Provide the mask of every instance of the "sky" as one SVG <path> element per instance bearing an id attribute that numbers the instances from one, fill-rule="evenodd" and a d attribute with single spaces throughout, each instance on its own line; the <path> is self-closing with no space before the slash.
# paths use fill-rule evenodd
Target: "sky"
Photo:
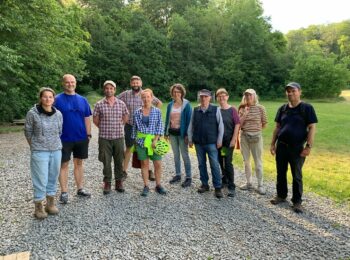
<path id="1" fill-rule="evenodd" d="M 274 30 L 278 30 L 286 34 L 290 30 L 305 28 L 313 24 L 325 24 L 339 22 L 350 19 L 350 0 L 261 0 L 263 7 L 265 16 L 270 16 L 270 22 L 272 25 Z"/>

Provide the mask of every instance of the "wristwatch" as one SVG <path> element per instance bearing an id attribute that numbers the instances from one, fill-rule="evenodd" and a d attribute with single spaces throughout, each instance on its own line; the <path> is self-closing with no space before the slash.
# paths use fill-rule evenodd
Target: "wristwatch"
<path id="1" fill-rule="evenodd" d="M 310 148 L 311 150 L 312 146 L 312 145 L 308 143 L 306 144 L 306 148 Z"/>
<path id="2" fill-rule="evenodd" d="M 91 134 L 87 134 L 88 137 L 91 138 L 92 138 L 92 135 Z"/>

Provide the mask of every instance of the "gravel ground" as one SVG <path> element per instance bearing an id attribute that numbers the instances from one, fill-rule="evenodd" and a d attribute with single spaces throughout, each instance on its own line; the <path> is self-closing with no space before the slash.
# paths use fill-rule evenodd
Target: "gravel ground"
<path id="1" fill-rule="evenodd" d="M 195 190 L 200 184 L 196 159 L 192 156 L 194 179 L 194 183 L 191 188 L 184 189 L 179 185 L 169 185 L 168 181 L 174 173 L 173 161 L 170 154 L 165 157 L 163 167 L 164 171 L 163 182 L 169 193 L 164 197 L 154 193 L 154 183 L 151 187 L 152 193 L 146 198 L 140 197 L 142 182 L 139 171 L 131 169 L 125 184 L 126 192 L 122 194 L 114 192 L 106 196 L 102 195 L 102 165 L 97 159 L 97 132 L 90 144 L 90 158 L 85 162 L 86 170 L 86 188 L 93 193 L 91 199 L 82 199 L 75 196 L 73 177 L 70 174 L 70 203 L 66 205 L 59 205 L 60 212 L 59 216 L 49 216 L 46 220 L 38 221 L 33 216 L 32 186 L 29 167 L 29 150 L 22 133 L 0 135 L 0 220 L 1 224 L 0 255 L 5 255 L 17 252 L 30 251 L 32 259 L 350 259 L 350 214 L 348 210 L 337 207 L 330 201 L 312 194 L 306 194 L 304 204 L 306 210 L 304 214 L 295 214 L 290 208 L 289 202 L 279 206 L 272 206 L 269 202 L 275 191 L 275 183 L 266 183 L 267 195 L 262 196 L 255 193 L 237 190 L 236 198 L 215 199 L 213 192 L 200 195 Z M 244 184 L 244 178 L 241 172 L 236 171 L 236 185 Z"/>

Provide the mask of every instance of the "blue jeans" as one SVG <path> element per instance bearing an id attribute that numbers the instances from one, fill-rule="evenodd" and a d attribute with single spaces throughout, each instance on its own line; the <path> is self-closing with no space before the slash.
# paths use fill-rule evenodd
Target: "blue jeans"
<path id="1" fill-rule="evenodd" d="M 32 181 L 34 190 L 34 201 L 41 201 L 45 199 L 46 195 L 53 196 L 56 194 L 57 187 L 57 183 L 60 170 L 62 153 L 60 149 L 56 151 L 32 151 L 31 154 L 31 163 L 30 161 Z"/>
<path id="2" fill-rule="evenodd" d="M 184 140 L 181 136 L 177 136 L 171 135 L 169 136 L 172 149 L 174 155 L 174 159 L 176 174 L 177 176 L 181 176 L 181 167 L 180 152 L 183 160 L 186 176 L 186 178 L 192 178 L 191 170 L 191 166 L 188 149 L 188 145 L 184 143 L 186 142 Z"/>
<path id="3" fill-rule="evenodd" d="M 207 144 L 205 145 L 195 144 L 195 147 L 198 161 L 198 165 L 200 173 L 200 179 L 202 183 L 202 185 L 208 185 L 209 176 L 208 175 L 206 163 L 206 155 L 208 155 L 211 171 L 212 175 L 212 179 L 214 188 L 221 188 L 222 184 L 221 181 L 220 166 L 218 160 L 218 151 L 216 145 L 217 144 Z"/>

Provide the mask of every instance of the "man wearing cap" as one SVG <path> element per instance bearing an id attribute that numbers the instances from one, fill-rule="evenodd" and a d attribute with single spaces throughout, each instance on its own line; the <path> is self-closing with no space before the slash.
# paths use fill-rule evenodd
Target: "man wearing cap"
<path id="1" fill-rule="evenodd" d="M 310 153 L 313 145 L 316 126 L 318 120 L 314 109 L 311 105 L 301 101 L 301 85 L 295 82 L 291 82 L 285 86 L 286 95 L 288 99 L 288 103 L 279 108 L 275 118 L 276 126 L 273 133 L 270 151 L 272 155 L 276 155 L 277 181 L 277 195 L 270 202 L 275 205 L 286 201 L 288 189 L 287 184 L 287 176 L 288 164 L 290 165 L 293 181 L 292 187 L 293 191 L 292 199 L 293 209 L 296 213 L 302 213 L 303 209 L 301 205 L 302 201 L 303 186 L 302 179 L 302 169 L 305 159 Z"/>
<path id="2" fill-rule="evenodd" d="M 124 192 L 123 181 L 123 170 L 124 148 L 124 126 L 128 119 L 129 113 L 124 102 L 115 97 L 116 85 L 113 81 L 108 80 L 104 82 L 103 87 L 105 98 L 104 98 L 96 103 L 93 114 L 93 122 L 99 129 L 99 137 L 98 141 L 99 145 L 99 153 L 98 158 L 103 164 L 103 174 L 104 176 L 103 181 L 104 183 L 103 194 L 109 194 L 111 190 L 112 173 L 112 169 L 111 165 L 113 156 L 114 163 L 115 189 L 119 192 Z"/>
<path id="3" fill-rule="evenodd" d="M 138 76 L 135 75 L 131 77 L 130 82 L 131 90 L 127 90 L 119 94 L 117 97 L 125 103 L 130 114 L 128 121 L 125 125 L 125 139 L 126 149 L 124 154 L 123 171 L 125 176 L 126 174 L 131 156 L 131 149 L 135 142 L 135 141 L 132 137 L 132 131 L 134 123 L 133 120 L 133 116 L 135 111 L 142 106 L 141 94 L 142 90 L 142 79 Z M 158 108 L 161 108 L 162 103 L 157 97 L 153 96 L 152 104 Z M 150 180 L 155 180 L 154 174 L 150 169 Z"/>
<path id="4" fill-rule="evenodd" d="M 208 182 L 209 179 L 206 164 L 206 156 L 208 155 L 212 176 L 212 180 L 215 191 L 215 196 L 222 199 L 223 195 L 221 189 L 222 184 L 221 181 L 220 166 L 218 160 L 218 150 L 222 145 L 224 131 L 224 127 L 221 113 L 217 106 L 210 104 L 211 96 L 211 91 L 203 89 L 199 92 L 200 100 L 200 105 L 193 110 L 188 130 L 188 136 L 189 146 L 191 147 L 195 146 L 200 174 L 201 185 L 197 192 L 202 193 L 209 191 L 210 189 Z"/>
<path id="5" fill-rule="evenodd" d="M 87 100 L 75 92 L 76 88 L 76 80 L 74 76 L 70 74 L 63 75 L 62 83 L 64 90 L 64 92 L 56 96 L 54 106 L 63 114 L 63 129 L 61 137 L 62 145 L 62 159 L 59 179 L 61 190 L 59 201 L 65 205 L 68 201 L 68 183 L 69 163 L 71 155 L 73 152 L 74 174 L 75 180 L 78 190 L 77 195 L 81 197 L 91 197 L 90 193 L 83 189 L 84 180 L 83 163 L 83 159 L 88 158 L 88 149 L 89 141 L 91 138 L 91 123 L 90 118 L 91 114 L 91 110 Z"/>

